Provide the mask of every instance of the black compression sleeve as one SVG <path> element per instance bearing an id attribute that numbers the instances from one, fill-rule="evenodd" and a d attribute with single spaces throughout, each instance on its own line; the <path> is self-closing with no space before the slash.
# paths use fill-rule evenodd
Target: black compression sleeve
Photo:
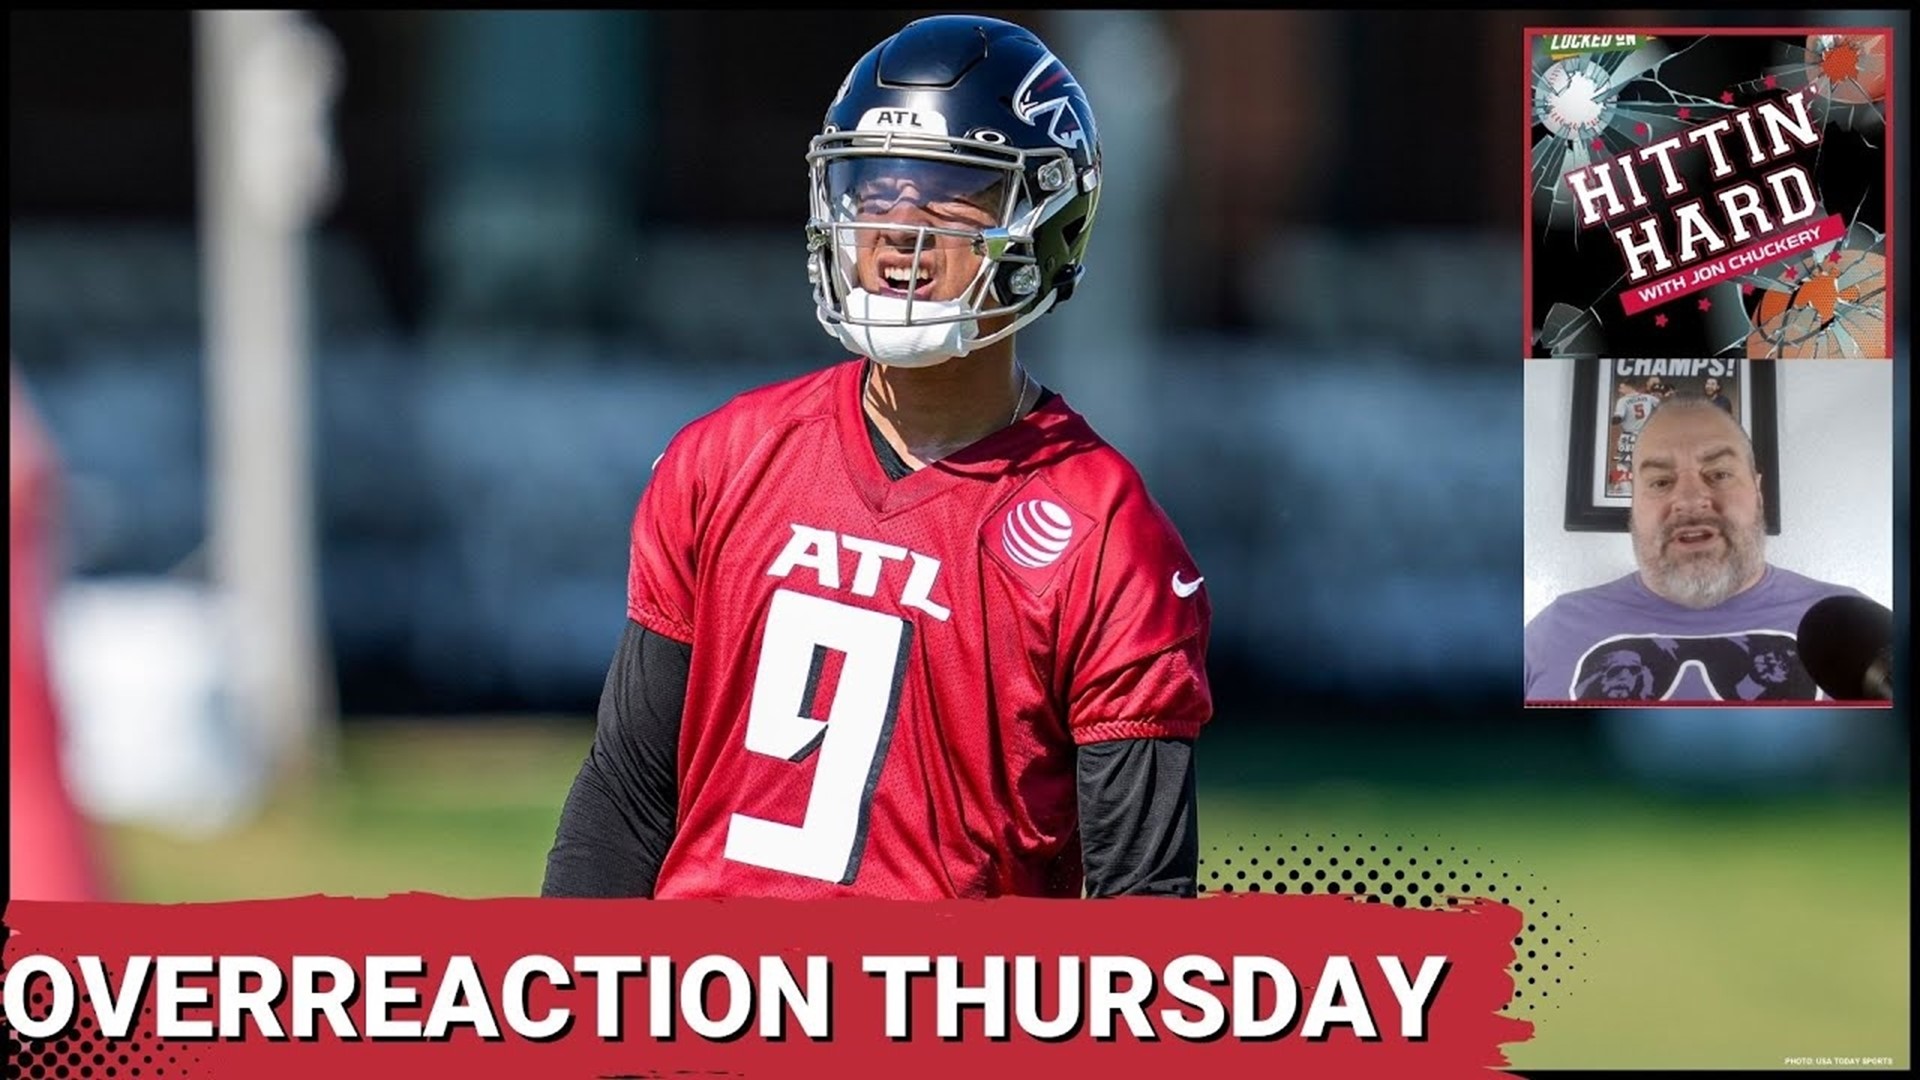
<path id="1" fill-rule="evenodd" d="M 677 752 L 691 658 L 692 646 L 652 632 L 629 620 L 603 688 L 594 741 L 567 797 L 548 859 L 541 895 L 571 897 L 651 897 L 659 870 L 674 834 L 678 803 Z"/>
<path id="2" fill-rule="evenodd" d="M 1076 755 L 1086 894 L 1091 897 L 1131 895 L 1196 896 L 1197 890 L 1198 839 L 1192 740 L 1178 739 L 1129 739 L 1080 746 Z"/>

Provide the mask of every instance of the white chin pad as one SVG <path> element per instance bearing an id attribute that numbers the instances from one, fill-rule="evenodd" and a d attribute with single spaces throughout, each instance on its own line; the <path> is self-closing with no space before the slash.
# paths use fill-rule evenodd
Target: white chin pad
<path id="1" fill-rule="evenodd" d="M 836 335 L 847 348 L 883 365 L 906 367 L 928 367 L 965 353 L 978 332 L 977 320 L 967 319 L 911 325 L 853 325 L 858 322 L 903 323 L 908 315 L 908 300 L 904 297 L 873 294 L 863 289 L 854 289 L 847 295 L 845 308 L 848 321 L 833 325 Z M 941 318 L 966 314 L 972 309 L 961 301 L 913 300 L 912 311 L 917 318 Z"/>

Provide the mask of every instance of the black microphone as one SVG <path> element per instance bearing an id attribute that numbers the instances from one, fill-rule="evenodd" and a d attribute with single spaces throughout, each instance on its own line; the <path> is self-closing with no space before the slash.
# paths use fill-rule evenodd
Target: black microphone
<path id="1" fill-rule="evenodd" d="M 1805 668 L 1822 690 L 1836 700 L 1892 700 L 1892 611 L 1876 602 L 1859 596 L 1830 596 L 1813 604 L 1802 618 L 1797 631 L 1798 653 Z"/>

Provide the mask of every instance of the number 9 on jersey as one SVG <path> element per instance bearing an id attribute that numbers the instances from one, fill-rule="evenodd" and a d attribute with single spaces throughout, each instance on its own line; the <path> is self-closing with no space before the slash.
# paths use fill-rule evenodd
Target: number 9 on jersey
<path id="1" fill-rule="evenodd" d="M 731 815 L 724 853 L 728 860 L 850 886 L 858 875 L 872 797 L 880 776 L 898 708 L 899 683 L 913 628 L 900 617 L 780 588 L 773 593 L 765 623 L 744 741 L 748 751 L 796 763 L 818 753 L 803 821 L 798 827 L 737 812 Z M 843 653 L 842 669 L 825 722 L 806 715 L 821 649 Z"/>

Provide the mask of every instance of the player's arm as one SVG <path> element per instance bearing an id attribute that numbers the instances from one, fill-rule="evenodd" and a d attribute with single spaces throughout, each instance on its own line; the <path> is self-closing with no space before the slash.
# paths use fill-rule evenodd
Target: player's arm
<path id="1" fill-rule="evenodd" d="M 678 807 L 678 753 L 692 654 L 696 542 L 704 491 L 697 469 L 700 458 L 698 424 L 682 430 L 659 458 L 633 517 L 627 597 L 627 625 L 603 686 L 594 741 L 565 802 L 547 863 L 543 896 L 650 897 L 676 828 Z"/>
<path id="2" fill-rule="evenodd" d="M 546 868 L 542 896 L 614 898 L 650 896 L 674 834 L 678 807 L 677 753 L 692 647 L 629 621 L 608 673 L 600 701 L 594 741 L 566 799 Z"/>
<path id="3" fill-rule="evenodd" d="M 1085 744 L 1077 749 L 1078 794 L 1086 894 L 1092 897 L 1151 895 L 1190 897 L 1197 894 L 1198 836 L 1192 739 L 1144 738 Z"/>
<path id="4" fill-rule="evenodd" d="M 1205 603 L 1202 595 L 1190 616 L 1203 628 L 1172 646 L 1109 671 L 1083 685 L 1072 715 L 1076 742 L 1076 771 L 1085 890 L 1089 897 L 1144 895 L 1192 897 L 1197 894 L 1199 849 L 1194 757 L 1194 740 L 1213 712 L 1205 671 Z"/>
<path id="5" fill-rule="evenodd" d="M 1135 895 L 1190 896 L 1197 894 L 1198 840 L 1193 743 L 1213 713 L 1206 663 L 1211 606 L 1191 557 L 1161 509 L 1138 488 L 1124 495 L 1112 518 L 1100 558 L 1076 567 L 1073 593 L 1089 599 L 1069 616 L 1067 648 L 1076 668 L 1069 692 L 1068 721 L 1075 745 L 1085 891 L 1092 897 Z"/>

